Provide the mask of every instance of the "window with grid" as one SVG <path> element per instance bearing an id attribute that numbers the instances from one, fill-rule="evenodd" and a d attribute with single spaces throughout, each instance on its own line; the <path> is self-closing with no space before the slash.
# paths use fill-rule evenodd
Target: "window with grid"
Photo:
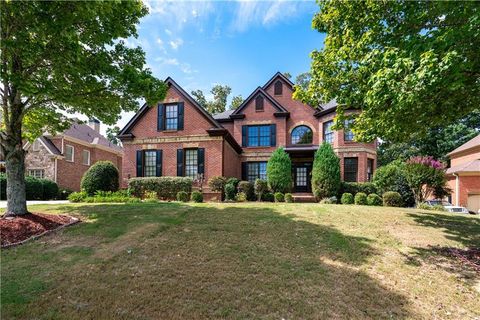
<path id="1" fill-rule="evenodd" d="M 178 105 L 174 104 L 176 105 L 166 105 L 165 108 L 165 114 L 166 112 L 165 119 L 165 129 L 168 130 L 177 130 L 178 128 Z"/>
<path id="2" fill-rule="evenodd" d="M 248 129 L 248 142 L 247 146 L 249 147 L 266 146 L 270 146 L 270 142 L 271 132 L 270 125 L 263 125 L 261 126 L 249 126 Z"/>
<path id="3" fill-rule="evenodd" d="M 65 160 L 71 162 L 75 161 L 74 160 L 74 147 L 69 145 L 65 145 Z"/>
<path id="4" fill-rule="evenodd" d="M 248 162 L 247 165 L 247 180 L 253 183 L 257 179 L 267 180 L 266 179 L 266 168 L 267 162 Z"/>
<path id="5" fill-rule="evenodd" d="M 292 142 L 292 144 L 311 144 L 313 141 L 313 135 L 312 130 L 308 127 L 303 125 L 297 127 L 293 129 L 291 136 Z"/>
<path id="6" fill-rule="evenodd" d="M 90 151 L 87 150 L 83 150 L 82 153 L 82 164 L 86 165 L 90 165 Z"/>
<path id="7" fill-rule="evenodd" d="M 358 158 L 354 157 L 356 158 L 344 158 L 344 181 L 347 182 L 357 182 L 358 164 Z"/>
<path id="8" fill-rule="evenodd" d="M 263 111 L 264 109 L 264 100 L 262 96 L 257 96 L 255 100 L 255 110 L 258 111 Z"/>
<path id="9" fill-rule="evenodd" d="M 349 119 L 344 122 L 344 140 L 347 141 L 353 141 L 354 139 L 354 134 L 350 129 L 353 123 L 353 119 Z"/>
<path id="10" fill-rule="evenodd" d="M 185 152 L 185 175 L 186 177 L 190 177 L 194 179 L 197 177 L 198 171 L 198 150 L 196 149 L 186 149 Z"/>
<path id="11" fill-rule="evenodd" d="M 275 82 L 274 87 L 274 95 L 282 95 L 282 82 L 279 80 Z"/>
<path id="12" fill-rule="evenodd" d="M 144 176 L 147 177 L 155 177 L 156 175 L 156 154 L 157 154 L 155 150 L 151 151 L 144 151 Z"/>
<path id="13" fill-rule="evenodd" d="M 328 143 L 333 144 L 334 138 L 334 131 L 332 130 L 333 122 L 331 119 L 330 121 L 324 122 L 323 125 L 323 141 Z"/>
<path id="14" fill-rule="evenodd" d="M 28 175 L 36 178 L 40 178 L 43 179 L 44 177 L 44 169 L 32 169 L 28 170 Z"/>
<path id="15" fill-rule="evenodd" d="M 371 181 L 373 177 L 374 167 L 374 160 L 372 159 L 368 159 L 367 162 L 367 181 Z"/>

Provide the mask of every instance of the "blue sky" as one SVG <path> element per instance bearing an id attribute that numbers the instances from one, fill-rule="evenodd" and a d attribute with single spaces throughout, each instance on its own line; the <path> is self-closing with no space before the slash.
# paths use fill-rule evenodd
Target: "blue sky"
<path id="1" fill-rule="evenodd" d="M 323 47 L 324 35 L 311 28 L 312 17 L 318 10 L 318 5 L 312 1 L 179 1 L 172 2 L 160 1 L 145 1 L 150 10 L 149 15 L 143 18 L 138 27 L 138 39 L 131 38 L 126 40 L 128 46 L 141 46 L 146 53 L 147 65 L 156 77 L 163 79 L 170 76 L 185 89 L 189 92 L 201 88 L 209 99 L 211 87 L 216 83 L 229 85 L 232 89 L 231 97 L 240 94 L 245 98 L 258 86 L 264 84 L 276 71 L 292 73 L 293 79 L 297 74 L 310 70 L 310 51 Z M 124 114 L 118 124 L 122 128 L 133 114 Z"/>

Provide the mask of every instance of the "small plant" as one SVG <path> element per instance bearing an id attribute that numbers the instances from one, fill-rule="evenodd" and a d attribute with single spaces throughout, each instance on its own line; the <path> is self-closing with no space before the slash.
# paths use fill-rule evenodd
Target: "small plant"
<path id="1" fill-rule="evenodd" d="M 383 194 L 383 204 L 384 206 L 397 207 L 402 207 L 403 205 L 403 200 L 401 196 L 398 192 L 388 191 Z"/>
<path id="2" fill-rule="evenodd" d="M 270 192 L 267 192 L 262 195 L 262 201 L 269 202 L 274 202 L 274 194 Z"/>
<path id="3" fill-rule="evenodd" d="M 156 192 L 154 191 L 146 191 L 144 194 L 144 199 L 147 200 L 151 200 L 153 199 L 158 200 L 158 197 Z"/>
<path id="4" fill-rule="evenodd" d="M 84 202 L 87 196 L 86 192 L 73 192 L 68 196 L 68 200 L 71 202 L 75 203 Z"/>
<path id="5" fill-rule="evenodd" d="M 333 197 L 325 198 L 321 199 L 319 203 L 322 204 L 336 204 L 337 202 L 337 198 L 335 196 L 331 196 Z"/>
<path id="6" fill-rule="evenodd" d="M 245 202 L 247 201 L 247 197 L 245 193 L 244 192 L 240 192 L 236 194 L 235 199 L 238 202 Z"/>
<path id="7" fill-rule="evenodd" d="M 197 191 L 193 191 L 191 194 L 191 201 L 198 203 L 204 202 L 203 201 L 203 194 L 201 192 Z"/>
<path id="8" fill-rule="evenodd" d="M 176 196 L 177 201 L 182 202 L 188 202 L 189 200 L 189 196 L 187 192 L 183 191 L 179 191 Z"/>
<path id="9" fill-rule="evenodd" d="M 242 192 L 246 194 L 247 198 L 248 201 L 252 201 L 256 199 L 255 198 L 254 187 L 252 183 L 248 181 L 240 181 L 238 184 L 238 192 Z"/>
<path id="10" fill-rule="evenodd" d="M 383 202 L 382 203 L 382 198 L 378 195 L 374 193 L 372 193 L 367 196 L 367 204 L 371 206 L 382 206 Z"/>
<path id="11" fill-rule="evenodd" d="M 435 204 L 432 208 L 433 210 L 440 211 L 447 211 L 442 205 L 438 204 L 436 206 Z"/>
<path id="12" fill-rule="evenodd" d="M 285 196 L 285 202 L 289 203 L 293 203 L 294 202 L 293 197 L 294 196 L 290 193 L 286 193 Z"/>
<path id="13" fill-rule="evenodd" d="M 343 193 L 341 199 L 341 203 L 344 204 L 353 204 L 354 202 L 354 198 L 352 194 L 350 193 Z"/>
<path id="14" fill-rule="evenodd" d="M 230 200 L 231 201 L 235 199 L 236 192 L 236 188 L 234 184 L 235 183 L 227 183 L 225 186 L 225 196 L 226 200 Z"/>
<path id="15" fill-rule="evenodd" d="M 354 199 L 355 204 L 358 205 L 367 205 L 367 196 L 366 194 L 362 192 L 358 192 L 355 196 Z"/>
<path id="16" fill-rule="evenodd" d="M 280 192 L 276 192 L 274 195 L 275 202 L 284 202 L 284 194 Z"/>
<path id="17" fill-rule="evenodd" d="M 267 181 L 260 179 L 256 179 L 254 185 L 255 192 L 258 201 L 261 201 L 262 195 L 266 192 L 268 191 L 268 185 Z"/>
<path id="18" fill-rule="evenodd" d="M 215 176 L 208 180 L 208 185 L 211 190 L 215 192 L 220 192 L 222 195 L 222 199 L 224 194 L 224 189 L 227 182 L 227 178 L 222 176 Z"/>

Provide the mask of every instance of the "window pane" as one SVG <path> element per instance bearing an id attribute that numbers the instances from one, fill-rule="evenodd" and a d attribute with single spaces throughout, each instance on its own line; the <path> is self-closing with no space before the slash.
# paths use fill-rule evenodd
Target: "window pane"
<path id="1" fill-rule="evenodd" d="M 198 169 L 198 150 L 196 149 L 189 149 L 185 150 L 185 175 L 186 177 L 190 177 L 195 179 L 197 177 Z"/>
<path id="2" fill-rule="evenodd" d="M 347 182 L 355 182 L 357 181 L 358 163 L 358 158 L 344 158 L 344 180 Z"/>
<path id="3" fill-rule="evenodd" d="M 152 177 L 156 176 L 156 151 L 145 151 L 144 154 L 144 176 L 147 177 Z"/>
<path id="4" fill-rule="evenodd" d="M 257 179 L 267 180 L 266 179 L 266 168 L 267 162 L 248 162 L 247 165 L 247 180 L 253 183 Z"/>
<path id="5" fill-rule="evenodd" d="M 324 141 L 328 143 L 333 144 L 334 137 L 334 133 L 332 129 L 333 123 L 333 121 L 328 121 L 323 124 L 323 135 Z"/>
<path id="6" fill-rule="evenodd" d="M 313 134 L 310 128 L 306 126 L 300 126 L 295 128 L 292 132 L 292 144 L 311 144 L 313 141 Z"/>
<path id="7" fill-rule="evenodd" d="M 353 119 L 349 119 L 344 122 L 344 140 L 347 141 L 353 141 L 354 139 L 354 135 L 350 128 L 353 123 Z"/>
<path id="8" fill-rule="evenodd" d="M 248 129 L 248 146 L 253 147 L 259 146 L 259 138 L 258 127 L 256 126 L 249 126 Z"/>
<path id="9" fill-rule="evenodd" d="M 166 115 L 165 122 L 166 120 L 165 126 L 166 130 L 177 130 L 178 126 L 178 106 L 176 105 L 167 105 L 166 108 Z"/>
<path id="10" fill-rule="evenodd" d="M 28 170 L 28 175 L 37 178 L 44 178 L 44 170 L 42 169 L 30 169 L 32 170 Z"/>
<path id="11" fill-rule="evenodd" d="M 65 150 L 65 157 L 67 161 L 73 161 L 73 157 L 74 149 L 72 146 L 66 145 Z"/>
<path id="12" fill-rule="evenodd" d="M 373 169 L 374 164 L 374 160 L 372 159 L 368 159 L 367 162 L 367 181 L 371 181 L 373 177 L 374 167 Z"/>
<path id="13" fill-rule="evenodd" d="M 266 170 L 267 162 L 260 162 L 259 165 L 259 178 L 263 180 L 266 180 L 267 176 L 266 175 Z"/>
<path id="14" fill-rule="evenodd" d="M 271 136 L 270 125 L 263 125 L 259 126 L 248 126 L 248 144 L 246 144 L 250 147 L 265 146 L 270 146 L 270 140 Z"/>
<path id="15" fill-rule="evenodd" d="M 85 165 L 89 165 L 90 163 L 90 152 L 86 150 L 83 150 L 82 155 L 82 163 Z"/>

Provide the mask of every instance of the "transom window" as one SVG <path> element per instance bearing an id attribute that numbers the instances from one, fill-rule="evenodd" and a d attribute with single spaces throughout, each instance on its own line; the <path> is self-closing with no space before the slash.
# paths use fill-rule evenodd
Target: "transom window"
<path id="1" fill-rule="evenodd" d="M 147 177 L 155 177 L 156 175 L 156 164 L 157 160 L 156 158 L 157 152 L 154 150 L 147 150 L 145 151 L 144 152 L 144 176 Z"/>
<path id="2" fill-rule="evenodd" d="M 248 126 L 247 137 L 248 137 L 247 142 L 248 140 L 247 146 L 250 147 L 266 146 L 270 146 L 271 129 L 271 125 L 262 125 L 258 126 Z"/>
<path id="3" fill-rule="evenodd" d="M 344 122 L 344 140 L 347 141 L 353 141 L 354 139 L 354 134 L 350 129 L 353 124 L 354 119 L 349 119 Z"/>
<path id="4" fill-rule="evenodd" d="M 266 180 L 266 170 L 267 162 L 248 162 L 247 165 L 247 180 L 251 182 L 255 182 L 256 179 L 259 179 Z"/>
<path id="5" fill-rule="evenodd" d="M 292 144 L 312 144 L 313 142 L 313 133 L 311 129 L 308 127 L 303 125 L 297 127 L 292 130 L 291 136 Z"/>
<path id="6" fill-rule="evenodd" d="M 31 177 L 39 178 L 43 179 L 44 177 L 44 169 L 29 169 L 28 172 L 28 176 L 33 176 Z"/>
<path id="7" fill-rule="evenodd" d="M 194 179 L 197 178 L 198 170 L 198 150 L 196 149 L 186 149 L 185 152 L 185 175 L 186 177 L 190 177 Z"/>
<path id="8" fill-rule="evenodd" d="M 175 105 L 166 105 L 165 108 L 166 115 L 165 116 L 165 129 L 168 130 L 177 130 L 178 126 L 178 105 L 174 104 Z"/>
<path id="9" fill-rule="evenodd" d="M 65 145 L 65 160 L 69 162 L 74 162 L 74 147 L 70 145 Z"/>
<path id="10" fill-rule="evenodd" d="M 90 151 L 87 150 L 83 150 L 82 153 L 82 164 L 86 165 L 90 165 Z"/>
<path id="11" fill-rule="evenodd" d="M 358 158 L 354 157 L 351 158 L 344 158 L 344 181 L 347 182 L 357 182 L 358 168 Z"/>
<path id="12" fill-rule="evenodd" d="M 334 131 L 332 130 L 333 122 L 331 119 L 330 121 L 324 122 L 323 125 L 323 141 L 328 143 L 333 144 L 334 138 Z"/>

